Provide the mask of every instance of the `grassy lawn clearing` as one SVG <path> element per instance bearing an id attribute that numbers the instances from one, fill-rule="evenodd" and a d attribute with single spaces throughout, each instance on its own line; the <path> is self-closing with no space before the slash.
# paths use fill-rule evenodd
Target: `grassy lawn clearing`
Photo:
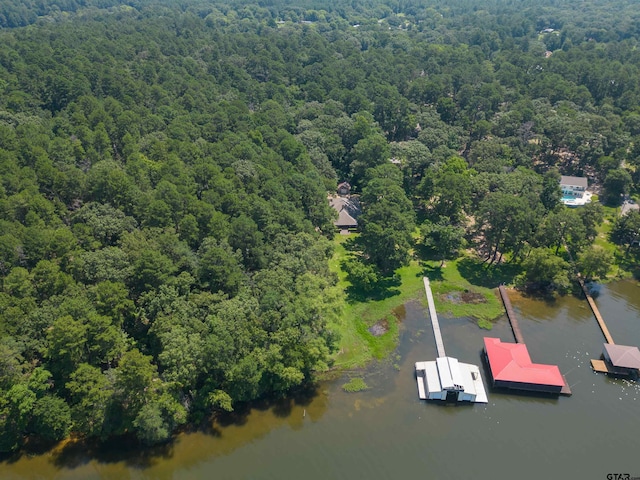
<path id="1" fill-rule="evenodd" d="M 397 347 L 399 327 L 403 303 L 415 299 L 426 305 L 426 299 L 422 277 L 426 276 L 430 278 L 437 310 L 443 315 L 475 317 L 485 327 L 490 327 L 490 321 L 504 314 L 501 302 L 494 291 L 501 282 L 510 283 L 514 275 L 514 267 L 501 265 L 488 270 L 481 262 L 469 257 L 462 257 L 441 267 L 439 262 L 413 260 L 409 265 L 398 270 L 395 282 L 385 282 L 384 291 L 375 292 L 375 300 L 360 301 L 355 299 L 360 297 L 347 294 L 352 285 L 348 282 L 346 272 L 342 271 L 341 264 L 353 254 L 344 246 L 352 237 L 336 236 L 334 255 L 330 262 L 330 268 L 338 277 L 335 294 L 341 301 L 340 313 L 330 325 L 340 336 L 339 348 L 334 357 L 334 366 L 339 369 L 347 369 L 361 367 L 373 359 L 381 359 L 386 357 Z"/>

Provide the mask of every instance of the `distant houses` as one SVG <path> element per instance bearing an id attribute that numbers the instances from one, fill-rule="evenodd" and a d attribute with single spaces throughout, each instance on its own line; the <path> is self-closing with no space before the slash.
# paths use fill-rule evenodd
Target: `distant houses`
<path id="1" fill-rule="evenodd" d="M 588 180 L 586 177 L 566 176 L 561 176 L 560 184 L 562 195 L 562 203 L 567 206 L 572 207 L 583 206 L 591 201 L 592 194 L 587 191 L 588 185 Z"/>
<path id="2" fill-rule="evenodd" d="M 341 196 L 348 196 L 350 193 L 351 189 L 351 185 L 347 182 L 343 182 L 338 185 L 337 190 L 337 194 Z"/>

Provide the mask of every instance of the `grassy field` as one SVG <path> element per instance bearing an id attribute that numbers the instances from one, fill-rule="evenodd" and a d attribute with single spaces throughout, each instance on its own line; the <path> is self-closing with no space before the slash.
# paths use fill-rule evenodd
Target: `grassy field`
<path id="1" fill-rule="evenodd" d="M 502 282 L 509 283 L 516 272 L 512 266 L 502 266 L 487 270 L 482 263 L 470 257 L 463 257 L 440 267 L 440 262 L 422 261 L 415 260 L 397 271 L 397 281 L 386 285 L 379 291 L 375 292 L 375 298 L 364 301 L 357 300 L 349 293 L 351 285 L 341 265 L 352 254 L 346 246 L 352 237 L 336 236 L 335 249 L 329 268 L 339 277 L 335 293 L 341 300 L 340 314 L 330 326 L 340 334 L 339 350 L 334 357 L 334 368 L 345 369 L 361 367 L 372 360 L 385 358 L 394 350 L 398 342 L 399 322 L 399 313 L 403 304 L 410 300 L 417 300 L 426 305 L 422 276 L 430 278 L 437 310 L 444 315 L 475 317 L 486 327 L 490 326 L 490 321 L 505 313 L 494 289 Z M 377 336 L 371 333 L 370 328 L 375 325 L 380 326 L 387 332 Z"/>
<path id="2" fill-rule="evenodd" d="M 341 313 L 331 327 L 340 334 L 339 350 L 334 359 L 336 367 L 341 369 L 361 367 L 373 359 L 382 359 L 396 348 L 398 337 L 398 319 L 393 312 L 407 301 L 419 297 L 422 287 L 422 280 L 420 274 L 420 266 L 416 263 L 398 270 L 400 286 L 387 288 L 385 292 L 379 292 L 380 300 L 358 301 L 352 299 L 347 293 L 351 284 L 346 280 L 347 275 L 340 266 L 351 254 L 345 247 L 344 243 L 351 237 L 336 236 L 334 255 L 330 263 L 331 270 L 337 274 L 339 280 L 336 289 L 342 300 Z M 388 329 L 383 335 L 375 336 L 368 329 L 377 323 Z"/>

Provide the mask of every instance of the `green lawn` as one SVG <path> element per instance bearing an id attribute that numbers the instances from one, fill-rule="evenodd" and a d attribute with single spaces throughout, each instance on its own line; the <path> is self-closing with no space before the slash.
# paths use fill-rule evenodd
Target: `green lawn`
<path id="1" fill-rule="evenodd" d="M 371 300 L 364 302 L 355 301 L 350 299 L 347 294 L 347 290 L 351 285 L 346 279 L 346 274 L 341 268 L 341 263 L 351 254 L 344 248 L 344 242 L 351 237 L 337 236 L 335 240 L 335 251 L 330 263 L 331 270 L 337 274 L 339 281 L 335 288 L 342 301 L 341 314 L 332 324 L 332 328 L 340 334 L 339 350 L 334 359 L 334 365 L 339 368 L 356 368 L 364 365 L 374 358 L 379 359 L 384 358 L 396 348 L 398 337 L 398 321 L 393 311 L 409 300 L 418 297 L 422 288 L 421 269 L 417 262 L 407 267 L 401 268 L 397 272 L 401 280 L 400 287 L 391 287 L 387 293 L 387 297 L 381 300 Z M 388 330 L 385 334 L 378 336 L 371 334 L 368 329 L 375 324 L 386 320 Z"/>
<path id="2" fill-rule="evenodd" d="M 487 271 L 483 264 L 468 257 L 462 257 L 440 268 L 440 262 L 426 262 L 414 260 L 411 264 L 396 271 L 400 281 L 398 286 L 389 287 L 384 298 L 380 300 L 357 301 L 347 295 L 350 284 L 346 279 L 346 274 L 341 268 L 341 263 L 352 254 L 344 247 L 348 237 L 337 236 L 335 240 L 335 251 L 330 263 L 331 270 L 336 273 L 339 280 L 335 288 L 341 303 L 340 313 L 330 326 L 340 334 L 339 350 L 334 356 L 334 366 L 339 369 L 347 369 L 361 367 L 373 359 L 381 359 L 386 357 L 397 347 L 399 327 L 396 313 L 406 301 L 416 299 L 426 305 L 422 276 L 430 278 L 437 310 L 444 315 L 473 317 L 485 324 L 505 313 L 494 289 L 502 282 L 509 283 L 514 274 L 514 268 L 501 266 Z M 377 323 L 383 323 L 389 330 L 381 336 L 374 336 L 368 329 Z M 470 297 L 477 303 L 466 303 L 461 299 Z"/>
<path id="3" fill-rule="evenodd" d="M 441 272 L 440 281 L 431 282 L 435 302 L 436 310 L 443 315 L 448 315 L 454 317 L 472 317 L 478 320 L 492 321 L 504 313 L 503 306 L 495 289 L 502 283 L 510 283 L 516 274 L 508 275 L 500 270 L 502 266 L 487 270 L 484 264 L 470 257 L 462 257 L 453 261 L 447 262 L 445 267 L 441 269 L 435 266 L 429 266 L 432 272 Z M 430 276 L 427 270 L 426 274 L 437 281 L 437 276 Z M 471 297 L 471 301 L 464 301 L 466 296 Z M 507 271 L 516 271 L 510 267 Z M 440 266 L 435 262 L 427 262 L 434 264 Z"/>

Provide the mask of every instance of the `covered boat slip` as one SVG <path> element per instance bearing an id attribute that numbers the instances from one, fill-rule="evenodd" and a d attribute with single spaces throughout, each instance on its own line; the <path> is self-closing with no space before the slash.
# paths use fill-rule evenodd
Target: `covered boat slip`
<path id="1" fill-rule="evenodd" d="M 503 388 L 570 395 L 571 392 L 566 380 L 556 365 L 538 364 L 532 362 L 525 344 L 521 343 L 516 344 L 503 342 L 496 338 L 484 337 L 484 352 L 492 379 L 493 385 L 499 388 Z"/>
<path id="2" fill-rule="evenodd" d="M 449 357 L 439 357 L 436 361 L 416 362 L 416 377 L 420 399 L 454 401 L 463 401 L 477 403 L 487 403 L 488 401 L 486 393 L 478 367 L 470 364 L 460 363 L 457 359 Z"/>
<path id="3" fill-rule="evenodd" d="M 604 360 L 598 360 L 592 359 L 591 364 L 594 371 L 602 373 L 607 373 L 615 376 L 632 378 L 637 379 L 640 373 L 640 351 L 637 347 L 631 346 L 625 346 L 605 343 L 602 358 Z"/>

